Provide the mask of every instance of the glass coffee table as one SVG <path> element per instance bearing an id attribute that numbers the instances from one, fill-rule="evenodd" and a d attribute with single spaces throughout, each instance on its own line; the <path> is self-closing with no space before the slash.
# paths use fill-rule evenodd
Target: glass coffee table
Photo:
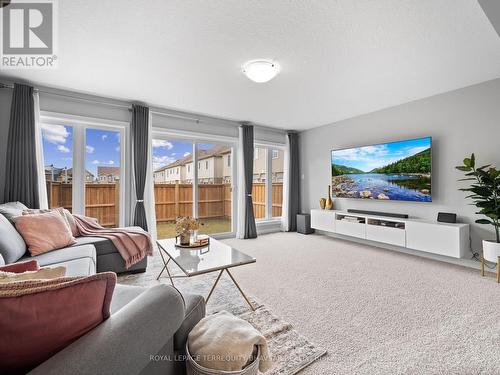
<path id="1" fill-rule="evenodd" d="M 172 285 L 174 286 L 173 278 L 190 277 L 214 272 L 218 272 L 217 278 L 208 295 L 205 300 L 208 302 L 223 273 L 227 273 L 253 312 L 255 309 L 229 270 L 231 268 L 257 262 L 256 259 L 232 247 L 210 237 L 210 243 L 206 246 L 195 248 L 183 248 L 176 246 L 176 241 L 173 237 L 172 239 L 158 240 L 157 242 L 160 254 L 164 265 L 157 277 L 157 281 L 161 276 L 166 271 Z M 172 261 L 183 271 L 184 275 L 171 275 L 167 265 Z"/>

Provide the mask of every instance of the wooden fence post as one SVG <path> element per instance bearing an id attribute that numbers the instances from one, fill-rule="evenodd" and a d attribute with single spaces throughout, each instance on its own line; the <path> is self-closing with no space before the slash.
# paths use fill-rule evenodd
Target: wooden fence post
<path id="1" fill-rule="evenodd" d="M 180 189 L 178 181 L 177 183 L 176 181 L 174 194 L 175 204 L 175 216 L 176 218 L 180 216 L 180 202 L 179 204 L 180 196 Z"/>

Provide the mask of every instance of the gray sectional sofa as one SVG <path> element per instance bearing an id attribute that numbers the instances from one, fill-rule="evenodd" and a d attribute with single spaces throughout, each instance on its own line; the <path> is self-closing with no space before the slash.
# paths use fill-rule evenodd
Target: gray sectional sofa
<path id="1" fill-rule="evenodd" d="M 75 245 L 32 257 L 27 250 L 24 241 L 13 225 L 9 220 L 9 213 L 13 214 L 20 213 L 25 206 L 18 202 L 13 202 L 0 205 L 0 215 L 0 265 L 7 264 L 32 259 L 36 259 L 40 266 L 52 266 L 61 265 L 66 267 L 66 276 L 82 276 L 95 274 L 97 272 L 102 272 L 111 271 L 116 273 L 133 272 L 145 272 L 147 265 L 147 257 L 138 263 L 126 270 L 125 263 L 118 251 L 110 240 L 99 237 L 77 237 Z"/>
<path id="2" fill-rule="evenodd" d="M 105 374 L 185 375 L 185 346 L 189 332 L 205 315 L 205 302 L 202 296 L 183 294 L 170 285 L 158 285 L 148 288 L 116 284 L 113 295 L 110 318 L 28 373 L 33 375 L 58 374 L 86 375 Z M 86 276 L 105 271 L 124 272 L 140 272 L 146 270 L 147 258 L 126 271 L 123 260 L 110 240 L 97 237 L 78 237 L 75 245 L 32 257 L 26 250 L 26 244 L 9 220 L 0 213 L 0 265 L 27 260 L 36 259 L 40 266 L 66 266 L 66 276 Z"/>

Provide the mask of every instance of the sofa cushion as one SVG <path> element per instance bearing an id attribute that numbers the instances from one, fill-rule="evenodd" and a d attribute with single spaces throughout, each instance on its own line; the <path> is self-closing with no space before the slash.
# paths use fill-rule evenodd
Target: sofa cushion
<path id="1" fill-rule="evenodd" d="M 11 222 L 14 217 L 22 215 L 23 211 L 29 209 L 23 203 L 19 202 L 7 202 L 9 203 L 0 204 L 0 213 L 7 218 Z"/>
<path id="2" fill-rule="evenodd" d="M 22 260 L 35 259 L 37 260 L 40 266 L 49 266 L 77 259 L 88 258 L 92 259 L 95 265 L 96 259 L 96 254 L 95 249 L 93 245 L 87 245 L 83 246 L 73 247 L 68 247 L 56 250 L 50 252 L 35 256 L 30 256 L 28 255 L 22 258 Z"/>
<path id="3" fill-rule="evenodd" d="M 23 256 L 26 252 L 26 245 L 22 237 L 17 231 L 13 225 L 7 218 L 0 214 L 0 253 L 3 258 L 5 263 L 7 264 L 15 262 Z"/>
<path id="4" fill-rule="evenodd" d="M 110 316 L 109 309 L 114 287 L 116 283 L 116 275 L 112 273 L 103 273 L 88 277 L 80 278 L 62 278 L 50 280 L 39 280 L 0 284 L 0 330 L 0 360 L 3 374 L 24 373 L 45 361 L 80 337 L 94 328 Z"/>
<path id="5" fill-rule="evenodd" d="M 111 240 L 101 237 L 83 236 L 75 238 L 76 243 L 72 246 L 78 246 L 90 244 L 94 245 L 97 255 L 100 256 L 105 254 L 118 253 L 118 251 L 115 247 Z"/>
<path id="6" fill-rule="evenodd" d="M 20 273 L 28 271 L 35 271 L 39 269 L 38 261 L 34 260 L 27 260 L 27 261 L 12 263 L 12 264 L 0 266 L 0 271 L 16 273 Z"/>
<path id="7" fill-rule="evenodd" d="M 66 277 L 90 276 L 96 274 L 96 266 L 94 260 L 90 258 L 80 258 L 78 259 L 70 260 L 52 265 L 51 267 L 57 266 L 61 266 L 66 268 Z"/>
<path id="8" fill-rule="evenodd" d="M 30 253 L 35 256 L 57 249 L 69 246 L 75 243 L 75 239 L 72 235 L 68 222 L 60 212 L 55 211 L 45 213 L 24 215 L 14 218 L 15 226 L 23 238 L 27 245 Z"/>

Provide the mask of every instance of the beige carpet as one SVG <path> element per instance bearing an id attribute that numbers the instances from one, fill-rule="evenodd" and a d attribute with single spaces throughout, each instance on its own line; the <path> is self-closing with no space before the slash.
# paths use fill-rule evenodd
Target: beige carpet
<path id="1" fill-rule="evenodd" d="M 261 236 L 255 240 L 225 240 L 229 244 L 256 257 L 257 264 L 237 268 L 233 272 L 248 293 L 255 296 L 311 340 L 328 350 L 328 354 L 299 373 L 302 374 L 500 374 L 500 287 L 492 277 L 481 278 L 478 271 L 453 265 L 318 235 L 305 236 L 292 233 L 278 233 Z"/>

